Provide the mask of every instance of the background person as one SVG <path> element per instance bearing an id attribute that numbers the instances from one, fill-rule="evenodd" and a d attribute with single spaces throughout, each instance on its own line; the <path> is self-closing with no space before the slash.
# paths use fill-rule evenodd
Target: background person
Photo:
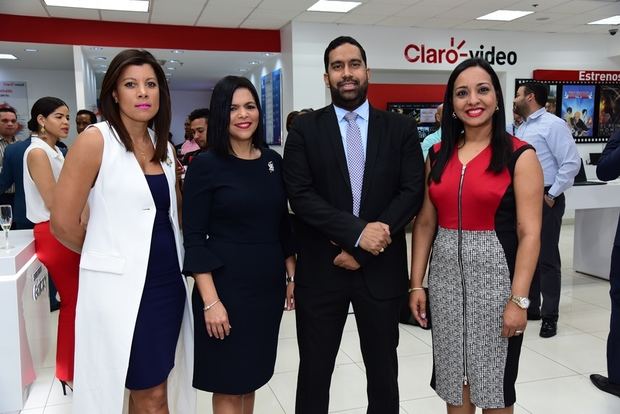
<path id="1" fill-rule="evenodd" d="M 539 336 L 545 338 L 556 336 L 561 288 L 561 259 L 558 245 L 565 206 L 564 192 L 573 185 L 574 178 L 580 169 L 581 161 L 574 139 L 567 123 L 557 116 L 546 111 L 544 106 L 547 99 L 548 91 L 546 85 L 536 82 L 528 82 L 519 86 L 513 104 L 513 110 L 522 116 L 525 120 L 515 135 L 533 146 L 543 170 L 544 177 L 543 216 L 541 235 L 541 247 L 536 270 L 531 284 L 529 298 L 532 304 L 528 310 L 528 320 L 542 320 Z M 567 108 L 567 113 L 572 113 L 572 108 Z"/>
<path id="2" fill-rule="evenodd" d="M 36 101 L 31 110 L 31 118 L 28 123 L 28 128 L 32 132 L 31 141 L 23 156 L 23 180 L 27 218 L 34 224 L 35 251 L 38 258 L 47 269 L 50 277 L 58 290 L 61 301 L 58 322 L 58 328 L 56 362 L 56 376 L 61 382 L 65 396 L 67 384 L 71 387 L 74 375 L 75 320 L 78 288 L 78 273 L 80 256 L 62 245 L 50 231 L 50 210 L 60 204 L 54 193 L 57 181 L 64 162 L 64 156 L 56 144 L 61 138 L 66 138 L 69 132 L 69 108 L 61 99 L 53 97 L 44 97 Z"/>
<path id="3" fill-rule="evenodd" d="M 295 273 L 295 259 L 293 254 L 285 191 L 282 180 L 281 157 L 266 147 L 258 94 L 250 81 L 243 77 L 227 76 L 216 84 L 211 97 L 208 136 L 209 150 L 198 155 L 189 166 L 184 187 L 184 237 L 185 253 L 184 272 L 194 276 L 196 282 L 193 294 L 195 345 L 195 364 L 193 386 L 201 390 L 213 392 L 213 410 L 215 414 L 249 414 L 253 412 L 255 391 L 269 381 L 274 371 L 279 329 L 285 297 L 289 311 L 294 308 L 292 284 Z M 288 274 L 288 289 L 285 278 Z"/>
<path id="4" fill-rule="evenodd" d="M 208 121 L 210 112 L 208 108 L 202 108 L 193 110 L 188 117 L 190 124 L 190 129 L 194 142 L 200 147 L 196 150 L 191 152 L 185 153 L 181 161 L 183 165 L 188 165 L 195 156 L 207 148 L 207 141 Z"/>
<path id="5" fill-rule="evenodd" d="M 179 270 L 182 256 L 179 228 L 178 205 L 180 201 L 175 170 L 175 154 L 168 138 L 171 117 L 169 92 L 163 69 L 148 51 L 130 49 L 120 52 L 111 62 L 102 83 L 100 99 L 102 113 L 106 121 L 93 125 L 80 134 L 70 151 L 55 196 L 63 201 L 62 206 L 54 206 L 52 217 L 54 230 L 63 243 L 75 251 L 82 251 L 76 326 L 76 364 L 73 412 L 95 414 L 122 413 L 125 388 L 129 389 L 129 414 L 163 414 L 169 412 L 168 401 L 174 413 L 194 413 L 195 395 L 188 382 L 192 364 L 191 316 L 186 281 Z M 87 203 L 90 210 L 87 228 L 82 224 L 81 215 Z M 183 342 L 178 345 L 180 331 Z"/>
<path id="6" fill-rule="evenodd" d="M 482 408 L 484 413 L 512 413 L 516 398 L 515 389 L 522 335 L 527 323 L 528 290 L 538 256 L 542 195 L 542 173 L 532 147 L 506 133 L 503 100 L 499 79 L 489 64 L 484 59 L 467 59 L 457 66 L 449 77 L 444 99 L 444 115 L 442 121 L 442 142 L 431 149 L 426 166 L 428 178 L 424 204 L 414 223 L 412 247 L 412 268 L 410 304 L 414 316 L 422 326 L 426 326 L 426 298 L 422 283 L 432 245 L 432 255 L 428 280 L 431 312 L 433 317 L 433 371 L 431 385 L 446 403 L 448 414 L 473 414 L 476 406 Z"/>
<path id="7" fill-rule="evenodd" d="M 0 107 L 0 165 L 2 165 L 7 148 L 16 142 L 15 136 L 18 130 L 18 123 L 15 109 L 8 106 Z M 14 207 L 15 187 L 10 184 L 7 188 L 3 188 L 0 192 L 0 204 L 8 204 Z"/>
<path id="8" fill-rule="evenodd" d="M 84 131 L 88 125 L 92 125 L 98 122 L 96 114 L 91 111 L 84 109 L 77 111 L 76 118 L 76 127 L 78 135 Z"/>
<path id="9" fill-rule="evenodd" d="M 612 252 L 610 274 L 610 293 L 611 305 L 610 328 L 607 343 L 607 377 L 599 374 L 593 374 L 589 376 L 595 386 L 603 391 L 620 397 L 620 221 L 619 221 Z M 620 129 L 618 129 L 610 138 L 602 153 L 597 166 L 597 177 L 602 180 L 607 181 L 617 179 L 620 175 Z"/>

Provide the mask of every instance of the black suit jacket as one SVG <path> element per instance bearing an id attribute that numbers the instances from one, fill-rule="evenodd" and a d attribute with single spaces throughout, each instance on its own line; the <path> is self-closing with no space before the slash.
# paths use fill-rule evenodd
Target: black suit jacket
<path id="1" fill-rule="evenodd" d="M 620 175 L 620 129 L 619 127 L 610 138 L 601 155 L 596 170 L 597 176 L 600 180 L 607 181 L 617 179 Z M 620 221 L 619 221 L 614 242 L 614 246 L 620 246 Z"/>
<path id="2" fill-rule="evenodd" d="M 296 216 L 295 229 L 298 246 L 296 284 L 334 290 L 344 287 L 353 273 L 332 264 L 341 248 L 352 254 L 361 265 L 361 272 L 372 295 L 383 300 L 406 293 L 408 281 L 407 252 L 405 237 L 405 227 L 420 210 L 424 192 L 424 165 L 415 121 L 411 118 L 370 108 L 364 177 L 359 217 L 352 215 L 352 195 L 345 153 L 334 107 L 331 105 L 296 118 L 287 138 L 284 154 L 284 178 L 291 206 Z M 379 256 L 373 256 L 355 245 L 366 224 L 374 221 L 382 221 L 390 226 L 392 242 Z"/>

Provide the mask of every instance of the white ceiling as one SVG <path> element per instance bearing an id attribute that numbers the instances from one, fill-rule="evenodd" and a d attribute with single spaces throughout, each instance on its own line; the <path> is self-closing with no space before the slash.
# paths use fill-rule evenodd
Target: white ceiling
<path id="1" fill-rule="evenodd" d="M 160 24 L 261 29 L 279 29 L 292 21 L 355 24 L 442 29 L 467 29 L 562 33 L 605 34 L 613 26 L 587 25 L 588 22 L 620 14 L 620 0 L 358 0 L 364 3 L 347 14 L 306 12 L 316 0 L 152 0 L 149 13 L 102 11 L 45 6 L 44 0 L 0 0 L 0 13 L 33 16 Z M 227 74 L 241 74 L 240 69 L 251 69 L 250 61 L 273 59 L 278 57 L 265 57 L 262 53 L 185 51 L 178 59 L 184 62 L 183 66 L 174 71 L 171 84 L 174 89 L 208 89 L 218 79 Z M 26 68 L 72 69 L 73 63 L 71 47 L 67 46 L 17 44 L 13 42 L 0 42 L 0 53 L 16 53 L 21 60 L 0 64 Z M 534 13 L 511 22 L 476 21 L 475 18 L 498 9 L 528 10 Z M 106 56 L 110 60 L 120 49 L 108 48 L 96 53 L 85 47 L 85 52 L 90 56 Z M 150 49 L 160 59 L 171 59 L 170 51 Z M 36 47 L 40 52 L 27 54 L 22 50 L 27 47 Z"/>

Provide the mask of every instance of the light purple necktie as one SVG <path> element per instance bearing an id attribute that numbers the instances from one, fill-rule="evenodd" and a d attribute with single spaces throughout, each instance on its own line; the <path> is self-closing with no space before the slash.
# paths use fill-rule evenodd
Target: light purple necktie
<path id="1" fill-rule="evenodd" d="M 355 118 L 359 116 L 354 112 L 349 112 L 344 116 L 348 123 L 346 135 L 347 162 L 353 199 L 353 209 L 352 211 L 355 216 L 359 216 L 364 172 L 365 159 L 365 155 L 362 143 L 362 139 L 360 130 Z"/>

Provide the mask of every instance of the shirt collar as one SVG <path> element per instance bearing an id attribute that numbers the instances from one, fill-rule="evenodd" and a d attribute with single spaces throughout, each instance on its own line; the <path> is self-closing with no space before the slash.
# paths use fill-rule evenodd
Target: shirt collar
<path id="1" fill-rule="evenodd" d="M 545 107 L 541 107 L 536 111 L 530 114 L 527 119 L 529 121 L 530 119 L 534 119 L 538 118 L 546 112 L 546 108 Z"/>
<path id="2" fill-rule="evenodd" d="M 350 112 L 354 112 L 361 118 L 368 121 L 369 117 L 369 103 L 367 98 L 359 107 L 352 111 L 347 110 L 334 105 L 334 107 L 338 121 L 341 122 L 346 114 Z"/>

